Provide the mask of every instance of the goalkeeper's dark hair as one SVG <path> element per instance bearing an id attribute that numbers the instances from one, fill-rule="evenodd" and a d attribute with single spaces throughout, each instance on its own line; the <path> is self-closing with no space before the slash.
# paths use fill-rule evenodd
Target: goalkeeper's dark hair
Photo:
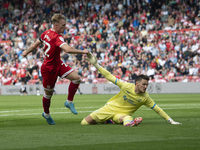
<path id="1" fill-rule="evenodd" d="M 143 79 L 149 81 L 149 77 L 145 75 L 142 74 L 142 75 L 137 76 L 135 79 L 135 83 L 142 80 Z"/>

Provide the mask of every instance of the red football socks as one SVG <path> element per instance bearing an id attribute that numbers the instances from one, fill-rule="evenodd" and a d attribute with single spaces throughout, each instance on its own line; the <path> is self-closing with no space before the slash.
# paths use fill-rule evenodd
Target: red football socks
<path id="1" fill-rule="evenodd" d="M 41 101 L 43 101 L 43 105 L 44 111 L 46 114 L 49 114 L 50 103 L 50 99 L 48 99 L 43 96 L 43 100 Z"/>
<path id="2" fill-rule="evenodd" d="M 75 84 L 72 82 L 71 82 L 68 89 L 68 99 L 69 101 L 73 101 L 74 96 L 79 86 L 79 84 Z"/>

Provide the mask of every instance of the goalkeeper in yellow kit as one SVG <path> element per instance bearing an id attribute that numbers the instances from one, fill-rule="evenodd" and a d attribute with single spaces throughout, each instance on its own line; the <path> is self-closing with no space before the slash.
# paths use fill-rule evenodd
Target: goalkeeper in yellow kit
<path id="1" fill-rule="evenodd" d="M 139 75 L 135 80 L 135 84 L 130 83 L 119 80 L 109 72 L 98 64 L 97 61 L 96 57 L 94 57 L 90 52 L 88 55 L 88 61 L 95 66 L 100 73 L 108 80 L 115 84 L 120 88 L 120 92 L 109 100 L 104 106 L 97 110 L 93 112 L 85 118 L 82 120 L 81 124 L 84 125 L 101 123 L 105 123 L 107 121 L 113 121 L 118 124 L 122 124 L 125 126 L 133 126 L 137 125 L 142 122 L 142 117 L 138 117 L 134 119 L 133 119 L 131 115 L 141 106 L 144 105 L 152 109 L 171 124 L 181 124 L 181 123 L 173 121 L 153 100 L 146 91 L 148 85 L 149 77 L 145 75 Z"/>

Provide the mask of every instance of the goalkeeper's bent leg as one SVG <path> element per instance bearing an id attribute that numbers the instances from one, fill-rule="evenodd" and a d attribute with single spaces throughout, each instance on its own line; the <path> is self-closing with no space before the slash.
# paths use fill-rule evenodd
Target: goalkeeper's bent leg
<path id="1" fill-rule="evenodd" d="M 130 116 L 125 116 L 123 119 L 123 125 L 126 126 L 126 124 L 131 123 L 129 122 L 133 121 L 133 118 Z"/>
<path id="2" fill-rule="evenodd" d="M 81 125 L 89 125 L 89 124 L 85 119 L 85 118 L 81 121 Z"/>
<path id="3" fill-rule="evenodd" d="M 89 115 L 88 116 L 84 118 L 81 122 L 81 125 L 85 125 L 94 124 L 98 123 Z"/>

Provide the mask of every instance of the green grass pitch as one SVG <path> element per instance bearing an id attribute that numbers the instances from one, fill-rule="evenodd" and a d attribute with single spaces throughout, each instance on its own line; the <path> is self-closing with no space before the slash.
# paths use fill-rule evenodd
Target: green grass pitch
<path id="1" fill-rule="evenodd" d="M 139 126 L 131 127 L 125 127 L 122 125 L 99 125 L 81 126 L 80 124 L 81 120 L 93 111 L 104 105 L 113 95 L 76 95 L 74 101 L 79 115 L 73 115 L 69 110 L 64 107 L 64 102 L 67 96 L 65 95 L 55 95 L 52 97 L 51 108 L 51 115 L 56 124 L 52 126 L 47 124 L 46 120 L 42 116 L 42 96 L 0 96 L 0 150 L 12 150 L 16 149 L 21 150 L 103 150 L 151 150 L 200 150 L 200 94 L 152 94 L 151 96 L 160 107 L 170 116 L 176 121 L 182 122 L 182 125 L 170 125 L 163 119 L 153 111 L 143 106 L 132 116 L 134 117 L 143 116 L 143 121 Z"/>

